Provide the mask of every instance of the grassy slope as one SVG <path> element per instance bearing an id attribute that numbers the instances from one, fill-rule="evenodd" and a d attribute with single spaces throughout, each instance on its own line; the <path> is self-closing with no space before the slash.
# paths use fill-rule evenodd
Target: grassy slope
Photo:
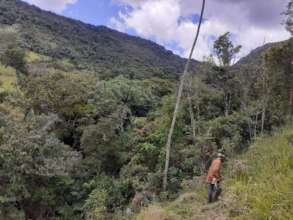
<path id="1" fill-rule="evenodd" d="M 272 137 L 260 140 L 253 144 L 248 152 L 240 158 L 247 164 L 247 168 L 245 171 L 241 172 L 234 178 L 229 181 L 229 187 L 232 193 L 236 196 L 237 200 L 234 211 L 235 213 L 234 219 L 276 219 L 283 220 L 293 219 L 293 136 L 293 129 L 283 129 Z"/>
<path id="2" fill-rule="evenodd" d="M 255 142 L 250 148 L 248 152 L 229 162 L 226 170 L 224 191 L 225 192 L 219 202 L 209 205 L 205 204 L 206 188 L 203 183 L 197 185 L 197 187 L 183 194 L 176 200 L 167 204 L 156 204 L 141 211 L 137 216 L 137 220 L 179 220 L 184 219 L 197 220 L 216 220 L 232 219 L 243 220 L 260 220 L 265 219 L 288 220 L 293 219 L 293 129 L 284 129 L 271 137 L 266 137 Z"/>
<path id="3" fill-rule="evenodd" d="M 14 69 L 9 67 L 5 67 L 1 65 L 0 66 L 0 80 L 2 84 L 0 88 L 0 91 L 12 91 L 14 90 L 14 86 L 16 82 L 16 76 L 15 71 Z"/>

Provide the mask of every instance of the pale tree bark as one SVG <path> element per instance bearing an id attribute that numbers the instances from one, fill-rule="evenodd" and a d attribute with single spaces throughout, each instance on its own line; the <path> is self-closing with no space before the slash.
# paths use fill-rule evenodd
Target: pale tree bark
<path id="1" fill-rule="evenodd" d="M 292 115 L 293 117 L 293 85 L 290 85 L 289 94 L 289 104 L 288 102 L 289 106 L 289 110 L 290 122 L 291 125 L 293 123 L 292 119 L 293 119 Z"/>
<path id="2" fill-rule="evenodd" d="M 261 133 L 262 137 L 264 133 L 264 129 L 266 114 L 266 106 L 263 106 L 261 118 Z"/>
<path id="3" fill-rule="evenodd" d="M 258 119 L 259 113 L 258 111 L 255 116 L 254 129 L 254 138 L 258 137 L 257 136 L 258 126 L 258 121 L 259 117 Z"/>
<path id="4" fill-rule="evenodd" d="M 264 133 L 264 128 L 265 124 L 266 116 L 267 107 L 270 93 L 268 83 L 268 77 L 266 67 L 265 69 L 264 64 L 262 64 L 262 70 L 261 68 L 262 76 L 262 82 L 263 98 L 262 103 L 261 120 L 261 133 L 262 137 Z"/>
<path id="5" fill-rule="evenodd" d="M 200 111 L 200 107 L 198 103 L 196 107 L 197 115 L 197 123 L 199 124 L 201 121 Z M 199 134 L 201 131 L 200 126 L 197 126 L 197 130 Z"/>
<path id="6" fill-rule="evenodd" d="M 250 117 L 248 123 L 249 131 L 250 139 L 251 141 L 253 137 L 252 126 L 252 121 Z"/>
<path id="7" fill-rule="evenodd" d="M 192 133 L 192 137 L 194 146 L 196 145 L 196 125 L 194 116 L 192 100 L 191 96 L 192 88 L 192 78 L 191 76 L 189 82 L 188 87 L 187 94 L 189 109 L 190 118 L 191 122 Z"/>
<path id="8" fill-rule="evenodd" d="M 170 155 L 171 147 L 172 137 L 174 130 L 177 117 L 177 116 L 179 109 L 182 93 L 186 74 L 183 74 L 178 91 L 175 107 L 172 120 L 170 129 L 168 135 L 166 146 L 166 152 L 165 167 L 163 175 L 163 190 L 166 191 L 167 186 L 168 174 L 170 159 Z"/>
<path id="9" fill-rule="evenodd" d="M 225 96 L 225 117 L 228 117 L 230 113 L 231 105 L 231 94 L 229 93 L 228 92 Z"/>
<path id="10" fill-rule="evenodd" d="M 199 25 L 198 25 L 196 34 L 191 50 L 189 57 L 185 66 L 185 68 L 183 74 L 181 78 L 179 87 L 177 95 L 176 102 L 170 129 L 168 135 L 166 146 L 166 153 L 165 168 L 163 174 L 163 189 L 165 192 L 167 188 L 168 174 L 170 159 L 170 155 L 172 138 L 176 122 L 177 116 L 179 109 L 182 93 L 185 81 L 186 76 L 188 72 L 189 68 L 192 58 L 195 47 L 199 36 L 201 24 L 202 24 L 203 17 L 205 6 L 205 0 L 203 0 L 200 18 Z"/>

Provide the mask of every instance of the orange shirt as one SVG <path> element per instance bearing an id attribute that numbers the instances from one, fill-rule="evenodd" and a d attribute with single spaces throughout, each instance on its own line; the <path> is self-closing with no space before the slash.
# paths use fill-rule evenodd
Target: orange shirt
<path id="1" fill-rule="evenodd" d="M 216 178 L 218 180 L 219 180 L 221 176 L 220 173 L 222 163 L 221 159 L 217 158 L 218 159 L 214 159 L 209 169 L 207 177 L 207 182 L 211 183 L 213 179 Z"/>

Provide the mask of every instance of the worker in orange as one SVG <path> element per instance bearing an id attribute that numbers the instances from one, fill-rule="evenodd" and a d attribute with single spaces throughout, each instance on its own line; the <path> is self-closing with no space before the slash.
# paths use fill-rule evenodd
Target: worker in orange
<path id="1" fill-rule="evenodd" d="M 217 156 L 217 158 L 213 160 L 211 165 L 208 171 L 207 179 L 208 187 L 208 202 L 210 203 L 216 201 L 221 192 L 220 184 L 221 178 L 221 168 L 225 158 L 224 154 L 220 153 L 218 153 Z"/>

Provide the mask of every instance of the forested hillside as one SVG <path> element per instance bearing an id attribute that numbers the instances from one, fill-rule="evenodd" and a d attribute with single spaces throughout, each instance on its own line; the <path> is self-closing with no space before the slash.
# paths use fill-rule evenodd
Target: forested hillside
<path id="1" fill-rule="evenodd" d="M 150 76 L 173 77 L 181 73 L 184 66 L 185 60 L 160 46 L 152 42 L 136 37 L 132 37 L 128 35 L 115 31 L 103 26 L 98 27 L 56 15 L 52 13 L 43 11 L 34 6 L 31 6 L 19 0 L 0 0 L 0 23 L 7 25 L 18 25 L 22 46 L 40 54 L 45 55 L 59 59 L 67 59 L 78 69 L 92 70 L 101 74 L 116 76 L 121 74 L 136 78 L 141 78 Z"/>
<path id="2" fill-rule="evenodd" d="M 148 41 L 133 37 L 102 27 L 96 27 L 49 13 L 15 0 L 0 0 L 0 184 L 0 219 L 15 220 L 52 220 L 57 219 L 74 220 L 143 219 L 150 220 L 147 207 L 156 211 L 155 203 L 168 204 L 186 189 L 202 199 L 206 196 L 201 184 L 211 161 L 218 151 L 224 153 L 229 160 L 249 150 L 249 146 L 261 136 L 270 135 L 285 125 L 292 126 L 293 114 L 293 72 L 292 68 L 293 52 L 293 37 L 286 41 L 268 45 L 258 49 L 235 65 L 231 63 L 241 49 L 241 45 L 234 45 L 230 33 L 223 33 L 214 43 L 213 59 L 192 65 L 193 73 L 188 75 L 173 138 L 168 178 L 167 191 L 162 190 L 163 171 L 166 151 L 165 146 L 173 112 L 178 82 L 178 73 L 182 72 L 185 60 Z M 270 216 L 268 200 L 262 214 L 260 204 L 252 198 L 254 183 L 260 184 L 251 170 L 237 183 L 238 176 L 231 176 L 231 189 L 247 198 L 237 200 L 234 217 L 252 216 L 255 212 L 260 218 Z M 262 153 L 267 154 L 263 161 L 267 164 L 271 154 L 276 164 L 283 165 L 291 173 L 291 159 L 279 154 L 274 149 L 278 144 L 273 145 L 265 151 L 262 143 L 254 160 Z M 190 198 L 183 197 L 183 210 L 179 203 L 171 203 L 172 214 L 176 220 L 196 211 L 191 203 L 185 207 Z M 291 129 L 285 135 L 289 142 L 281 151 L 286 153 L 291 142 Z M 161 208 L 158 213 L 163 213 L 158 219 L 171 219 L 167 210 L 167 218 Z M 250 201 L 254 201 L 254 206 L 246 212 L 242 212 Z M 277 209 L 285 217 L 288 209 Z M 252 176 L 251 182 L 246 182 L 247 175 Z M 260 167 L 259 163 L 250 163 L 254 167 Z M 261 170 L 262 178 L 266 176 L 265 170 Z M 285 162 L 279 163 L 281 155 Z M 243 189 L 249 189 L 246 196 Z M 285 183 L 283 192 L 287 192 Z"/>

